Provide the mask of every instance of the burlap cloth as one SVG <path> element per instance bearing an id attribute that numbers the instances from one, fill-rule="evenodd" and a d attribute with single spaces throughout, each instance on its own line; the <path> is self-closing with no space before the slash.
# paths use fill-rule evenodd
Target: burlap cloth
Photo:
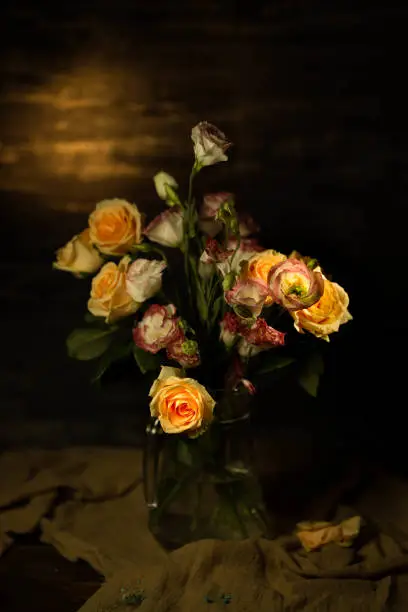
<path id="1" fill-rule="evenodd" d="M 408 610 L 408 485 L 389 476 L 382 477 L 357 500 L 352 510 L 339 509 L 339 513 L 356 512 L 364 517 L 366 526 L 352 548 L 343 548 L 331 544 L 317 552 L 305 553 L 294 536 L 281 536 L 273 540 L 249 540 L 237 543 L 206 540 L 188 545 L 170 554 L 163 552 L 145 527 L 147 518 L 142 496 L 140 451 L 131 450 L 98 449 L 71 449 L 63 451 L 5 452 L 0 457 L 0 552 L 12 544 L 13 534 L 26 533 L 40 525 L 43 541 L 50 543 L 69 560 L 84 559 L 105 576 L 107 583 L 81 608 L 81 612 L 131 611 L 136 608 L 142 612 L 196 612 L 222 609 L 244 612 L 307 611 L 371 612 Z"/>

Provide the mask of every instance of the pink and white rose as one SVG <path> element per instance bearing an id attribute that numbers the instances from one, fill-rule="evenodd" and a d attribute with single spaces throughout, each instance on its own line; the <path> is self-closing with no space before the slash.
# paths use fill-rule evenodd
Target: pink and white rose
<path id="1" fill-rule="evenodd" d="M 220 339 L 228 348 L 232 347 L 235 343 L 239 336 L 240 329 L 241 325 L 241 320 L 236 314 L 231 312 L 227 312 L 224 317 L 220 323 Z"/>
<path id="2" fill-rule="evenodd" d="M 165 261 L 153 260 L 148 260 L 143 258 L 139 258 L 132 263 L 129 268 L 127 273 L 126 284 L 127 291 L 132 298 L 137 302 L 142 303 L 152 297 L 161 289 L 162 281 L 162 274 L 166 266 Z"/>
<path id="3" fill-rule="evenodd" d="M 279 331 L 268 325 L 264 318 L 258 318 L 252 326 L 246 327 L 242 326 L 241 331 L 242 337 L 238 345 L 238 353 L 245 358 L 249 358 L 261 352 L 277 346 L 283 346 L 285 342 L 285 333 Z"/>
<path id="4" fill-rule="evenodd" d="M 233 307 L 236 313 L 243 318 L 258 317 L 261 313 L 266 299 L 269 295 L 269 289 L 267 285 L 255 280 L 239 280 L 231 289 L 225 293 L 225 299 L 228 304 Z"/>
<path id="5" fill-rule="evenodd" d="M 220 193 L 207 194 L 204 198 L 199 211 L 199 216 L 198 225 L 201 231 L 213 238 L 222 230 L 223 224 L 221 221 L 216 219 L 217 213 L 223 204 L 233 197 L 233 193 L 223 192 L 218 192 Z"/>
<path id="6" fill-rule="evenodd" d="M 305 262 L 298 259 L 290 258 L 272 267 L 270 273 L 269 284 L 273 298 L 276 302 L 290 311 L 294 311 L 309 308 L 314 304 L 322 297 L 324 289 L 324 279 L 321 273 L 320 269 L 313 270 L 308 267 Z"/>
<path id="7" fill-rule="evenodd" d="M 257 319 L 251 327 L 241 329 L 242 337 L 238 344 L 238 354 L 243 358 L 248 359 L 262 352 L 277 346 L 283 346 L 285 343 L 285 334 L 272 327 L 270 327 L 264 319 Z"/>
<path id="8" fill-rule="evenodd" d="M 167 247 L 178 247 L 181 245 L 183 238 L 183 213 L 178 209 L 169 209 L 157 216 L 147 227 L 143 233 L 152 241 Z"/>
<path id="9" fill-rule="evenodd" d="M 162 349 L 177 341 L 182 335 L 182 331 L 179 325 L 179 319 L 176 315 L 176 307 L 172 304 L 165 306 L 153 304 L 146 311 L 141 321 L 137 324 L 133 330 L 133 338 L 136 345 L 144 350 L 155 354 Z"/>
<path id="10" fill-rule="evenodd" d="M 197 165 L 200 167 L 212 165 L 223 161 L 227 161 L 228 159 L 225 153 L 231 145 L 224 134 L 215 126 L 206 121 L 202 121 L 195 126 L 192 130 L 191 136 L 194 146 L 194 152 Z"/>
<path id="11" fill-rule="evenodd" d="M 219 242 L 213 238 L 207 238 L 206 246 L 200 258 L 198 269 L 200 276 L 205 279 L 210 277 L 216 270 L 216 263 L 225 262 L 231 257 L 233 250 L 224 249 Z"/>
<path id="12" fill-rule="evenodd" d="M 237 238 L 233 238 L 228 241 L 226 254 L 228 254 L 226 258 L 218 260 L 216 266 L 223 277 L 230 272 L 238 274 L 241 272 L 242 264 L 252 258 L 257 253 L 263 250 L 263 249 L 258 243 L 256 239 L 242 238 L 236 251 L 237 243 Z"/>
<path id="13" fill-rule="evenodd" d="M 226 248 L 222 247 L 214 238 L 208 238 L 205 249 L 202 254 L 199 261 L 199 273 L 202 278 L 209 278 L 217 269 L 223 277 L 230 273 L 239 274 L 243 263 L 251 258 L 254 254 L 263 250 L 255 239 L 242 239 L 238 245 L 237 239 L 233 238 L 229 240 Z"/>
<path id="14" fill-rule="evenodd" d="M 258 346 L 266 345 L 275 346 L 283 346 L 285 341 L 285 333 L 279 331 L 267 324 L 266 320 L 262 318 L 258 318 L 250 327 L 243 327 L 241 332 L 244 337 L 250 344 Z"/>
<path id="15" fill-rule="evenodd" d="M 200 356 L 197 342 L 191 340 L 187 340 L 183 335 L 178 339 L 167 347 L 167 357 L 176 361 L 184 368 L 190 368 L 200 366 Z"/>

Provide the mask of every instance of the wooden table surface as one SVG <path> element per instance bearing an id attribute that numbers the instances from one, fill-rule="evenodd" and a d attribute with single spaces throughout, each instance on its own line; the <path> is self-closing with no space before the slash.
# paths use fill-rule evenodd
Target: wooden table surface
<path id="1" fill-rule="evenodd" d="M 15 544 L 0 559 L 0 611 L 6 612 L 75 612 L 90 598 L 105 579 L 84 562 L 70 562 L 59 554 L 52 546 L 40 543 L 36 536 L 19 537 Z"/>

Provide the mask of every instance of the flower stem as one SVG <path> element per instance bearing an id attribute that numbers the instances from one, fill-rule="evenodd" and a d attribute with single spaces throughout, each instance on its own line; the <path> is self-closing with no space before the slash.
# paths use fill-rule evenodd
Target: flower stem
<path id="1" fill-rule="evenodd" d="M 239 250 L 241 242 L 241 236 L 239 232 L 238 231 L 237 240 L 237 244 L 235 249 L 231 257 L 230 264 L 230 270 L 231 272 L 232 268 L 233 261 L 238 250 Z"/>
<path id="2" fill-rule="evenodd" d="M 196 165 L 197 164 L 194 164 L 189 178 L 189 186 L 187 202 L 187 207 L 191 206 L 192 195 L 193 191 L 193 183 L 195 176 L 196 175 L 198 171 Z"/>
<path id="3" fill-rule="evenodd" d="M 189 287 L 189 298 L 190 306 L 192 306 L 192 290 L 191 284 L 192 276 L 190 272 L 189 249 L 189 239 L 191 219 L 192 215 L 191 215 L 193 188 L 194 177 L 198 171 L 195 163 L 190 173 L 189 182 L 188 195 L 184 212 L 184 239 L 183 243 L 184 259 L 184 268 L 186 277 L 187 287 Z"/>

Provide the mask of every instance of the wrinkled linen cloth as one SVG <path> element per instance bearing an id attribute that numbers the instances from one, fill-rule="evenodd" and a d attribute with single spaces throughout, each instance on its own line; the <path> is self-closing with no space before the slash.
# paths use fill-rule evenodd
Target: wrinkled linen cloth
<path id="1" fill-rule="evenodd" d="M 147 529 L 147 517 L 142 490 L 141 451 L 131 449 L 72 448 L 60 451 L 24 451 L 6 452 L 0 455 L 0 554 L 13 544 L 13 534 L 28 533 L 39 526 L 42 540 L 55 546 L 60 553 L 72 561 L 83 559 L 104 576 L 107 582 L 81 607 L 81 612 L 108 612 L 116 610 L 150 612 L 184 612 L 225 609 L 226 604 L 233 611 L 243 611 L 374 612 L 408 610 L 408 484 L 389 475 L 382 475 L 355 500 L 353 508 L 337 507 L 338 521 L 357 513 L 362 516 L 363 524 L 360 535 L 350 548 L 344 548 L 332 543 L 312 552 L 306 552 L 295 535 L 280 536 L 273 540 L 246 540 L 241 542 L 204 540 L 187 545 L 169 554 L 162 550 Z M 310 516 L 303 518 L 320 520 L 327 517 Z"/>

